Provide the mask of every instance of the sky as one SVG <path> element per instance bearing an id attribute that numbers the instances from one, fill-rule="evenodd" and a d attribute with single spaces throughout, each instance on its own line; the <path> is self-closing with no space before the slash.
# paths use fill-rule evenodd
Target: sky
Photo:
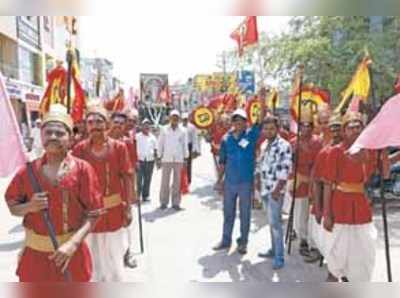
<path id="1" fill-rule="evenodd" d="M 141 16 L 93 16 L 80 18 L 80 41 L 83 54 L 90 57 L 97 56 L 107 58 L 114 63 L 114 75 L 121 79 L 125 84 L 137 87 L 140 73 L 168 73 L 170 83 L 185 82 L 188 78 L 200 73 L 210 73 L 219 70 L 216 66 L 217 55 L 223 51 L 234 48 L 236 44 L 229 36 L 245 17 L 216 16 L 158 15 L 152 18 L 147 15 Z M 284 29 L 290 17 L 270 17 L 258 17 L 258 25 L 259 31 L 278 32 Z"/>

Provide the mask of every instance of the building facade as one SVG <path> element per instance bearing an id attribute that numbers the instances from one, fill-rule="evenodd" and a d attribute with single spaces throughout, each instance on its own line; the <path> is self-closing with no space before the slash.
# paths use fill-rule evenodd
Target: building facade
<path id="1" fill-rule="evenodd" d="M 54 68 L 56 60 L 61 60 L 65 62 L 67 40 L 71 37 L 65 25 L 63 17 L 45 16 L 0 16 L 0 70 L 5 78 L 6 82 L 6 86 L 21 129 L 24 136 L 27 137 L 34 121 L 39 115 L 39 104 L 42 97 L 46 84 L 46 77 L 48 72 Z M 79 44 L 75 45 L 79 50 Z"/>

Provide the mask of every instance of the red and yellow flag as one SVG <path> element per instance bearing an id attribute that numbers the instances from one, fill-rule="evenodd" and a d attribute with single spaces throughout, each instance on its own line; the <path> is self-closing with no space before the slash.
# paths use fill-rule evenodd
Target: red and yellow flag
<path id="1" fill-rule="evenodd" d="M 104 105 L 104 106 L 108 111 L 113 112 L 118 112 L 122 111 L 125 107 L 125 101 L 124 92 L 122 88 L 121 88 L 117 94 L 112 99 L 105 102 Z"/>
<path id="2" fill-rule="evenodd" d="M 292 117 L 292 119 L 298 122 L 299 106 L 300 94 L 301 96 L 301 104 L 302 112 L 306 111 L 314 115 L 316 114 L 321 106 L 330 104 L 330 93 L 326 90 L 311 85 L 307 85 L 302 87 L 301 95 L 299 88 L 295 93 L 291 95 L 291 105 L 290 110 Z"/>
<path id="3" fill-rule="evenodd" d="M 356 71 L 347 87 L 342 93 L 342 99 L 341 101 L 335 110 L 335 113 L 341 113 L 346 105 L 353 99 L 361 101 L 367 101 L 369 94 L 371 86 L 370 75 L 369 70 L 369 66 L 372 62 L 369 56 L 370 55 L 366 55 L 358 66 Z"/>
<path id="4" fill-rule="evenodd" d="M 67 92 L 68 84 L 68 72 L 60 63 L 56 68 L 49 73 L 47 78 L 48 84 L 39 106 L 40 114 L 43 115 L 48 112 L 52 104 L 62 104 L 68 108 Z M 84 114 L 86 107 L 86 98 L 84 90 L 79 81 L 79 69 L 76 55 L 73 51 L 72 57 L 71 77 L 71 100 L 69 109 L 71 117 L 72 117 L 75 123 L 83 120 Z"/>

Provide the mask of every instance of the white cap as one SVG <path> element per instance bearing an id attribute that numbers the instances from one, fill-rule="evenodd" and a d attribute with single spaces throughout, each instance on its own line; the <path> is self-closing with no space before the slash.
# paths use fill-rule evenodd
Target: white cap
<path id="1" fill-rule="evenodd" d="M 175 116 L 180 117 L 180 115 L 179 111 L 175 110 L 173 110 L 170 112 L 170 116 Z"/>
<path id="2" fill-rule="evenodd" d="M 151 121 L 150 120 L 146 118 L 146 120 L 145 118 L 142 122 L 142 124 L 151 124 Z"/>
<path id="3" fill-rule="evenodd" d="M 183 113 L 182 114 L 182 119 L 188 119 L 189 117 L 189 113 L 185 112 Z"/>
<path id="4" fill-rule="evenodd" d="M 247 120 L 248 119 L 246 111 L 242 109 L 238 109 L 234 111 L 232 115 L 232 118 L 236 116 L 240 116 L 242 118 Z"/>

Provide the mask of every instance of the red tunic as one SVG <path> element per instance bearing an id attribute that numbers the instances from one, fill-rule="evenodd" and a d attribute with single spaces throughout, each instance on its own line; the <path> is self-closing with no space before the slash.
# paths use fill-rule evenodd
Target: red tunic
<path id="1" fill-rule="evenodd" d="M 213 154 L 214 155 L 218 155 L 219 153 L 219 148 L 223 138 L 225 135 L 229 130 L 229 128 L 214 126 L 212 129 L 211 134 L 211 138 L 212 142 L 211 147 L 211 151 Z"/>
<path id="2" fill-rule="evenodd" d="M 129 156 L 131 160 L 133 167 L 136 167 L 136 165 L 138 161 L 137 145 L 135 136 L 133 135 L 134 136 L 125 137 L 123 138 L 123 142 L 127 145 Z"/>
<path id="3" fill-rule="evenodd" d="M 312 178 L 314 182 L 316 181 L 321 182 L 326 181 L 326 168 L 327 170 L 326 163 L 326 159 L 328 154 L 332 147 L 331 145 L 327 145 L 319 152 L 315 160 L 314 166 L 312 172 Z M 316 215 L 316 211 L 315 204 L 313 204 L 311 212 L 311 214 Z"/>
<path id="4" fill-rule="evenodd" d="M 326 159 L 326 177 L 327 181 L 337 185 L 341 183 L 365 184 L 376 168 L 376 155 L 371 152 L 367 152 L 367 158 L 362 162 L 356 160 L 344 152 L 349 148 L 342 143 L 332 148 L 329 153 Z M 331 198 L 331 205 L 334 222 L 341 224 L 352 224 L 352 225 L 368 223 L 372 221 L 372 211 L 368 200 L 364 193 L 345 193 L 335 188 Z"/>
<path id="5" fill-rule="evenodd" d="M 299 151 L 299 155 L 300 157 L 297 164 L 297 170 L 298 174 L 299 174 L 307 179 L 311 179 L 312 170 L 315 161 L 318 154 L 322 148 L 322 142 L 320 138 L 314 135 L 313 135 L 311 139 L 304 145 L 300 146 Z M 310 181 L 307 182 L 297 181 L 298 185 L 296 192 L 296 198 L 308 198 L 309 194 L 309 189 Z M 290 142 L 295 153 L 296 152 L 297 142 L 297 136 L 290 141 Z"/>
<path id="6" fill-rule="evenodd" d="M 75 146 L 73 150 L 74 155 L 87 161 L 92 165 L 99 179 L 102 190 L 103 197 L 108 197 L 112 195 L 119 194 L 125 202 L 127 201 L 125 188 L 122 177 L 124 175 L 132 175 L 133 171 L 131 161 L 126 144 L 122 142 L 108 138 L 106 144 L 108 147 L 108 153 L 103 157 L 98 157 L 93 154 L 91 150 L 91 144 L 90 139 L 85 140 Z M 115 231 L 123 227 L 124 217 L 124 210 L 123 203 L 119 205 L 108 209 L 106 214 L 100 218 L 93 232 L 96 233 L 110 232 Z"/>
<path id="7" fill-rule="evenodd" d="M 86 162 L 70 155 L 66 157 L 65 162 L 66 172 L 56 187 L 42 174 L 42 168 L 46 161 L 46 154 L 43 158 L 33 161 L 33 171 L 43 191 L 48 192 L 49 196 L 49 213 L 57 235 L 75 231 L 79 229 L 87 212 L 102 209 L 102 196 L 99 190 L 99 183 L 96 175 L 92 167 Z M 48 259 L 50 253 L 38 251 L 27 247 L 24 250 L 18 265 L 17 272 L 21 282 L 50 282 L 63 281 L 63 276 L 52 261 Z M 19 202 L 24 198 L 29 201 L 34 194 L 27 172 L 26 165 L 17 172 L 6 191 L 5 198 L 8 203 Z M 86 244 L 82 243 L 72 258 L 68 268 L 74 281 L 86 282 L 90 280 L 92 272 L 92 266 L 90 253 Z M 48 235 L 48 231 L 40 213 L 30 213 L 24 217 L 23 222 L 25 228 L 31 230 L 40 235 Z M 65 205 L 63 203 L 67 193 L 68 200 L 67 209 L 67 214 L 63 213 Z"/>

